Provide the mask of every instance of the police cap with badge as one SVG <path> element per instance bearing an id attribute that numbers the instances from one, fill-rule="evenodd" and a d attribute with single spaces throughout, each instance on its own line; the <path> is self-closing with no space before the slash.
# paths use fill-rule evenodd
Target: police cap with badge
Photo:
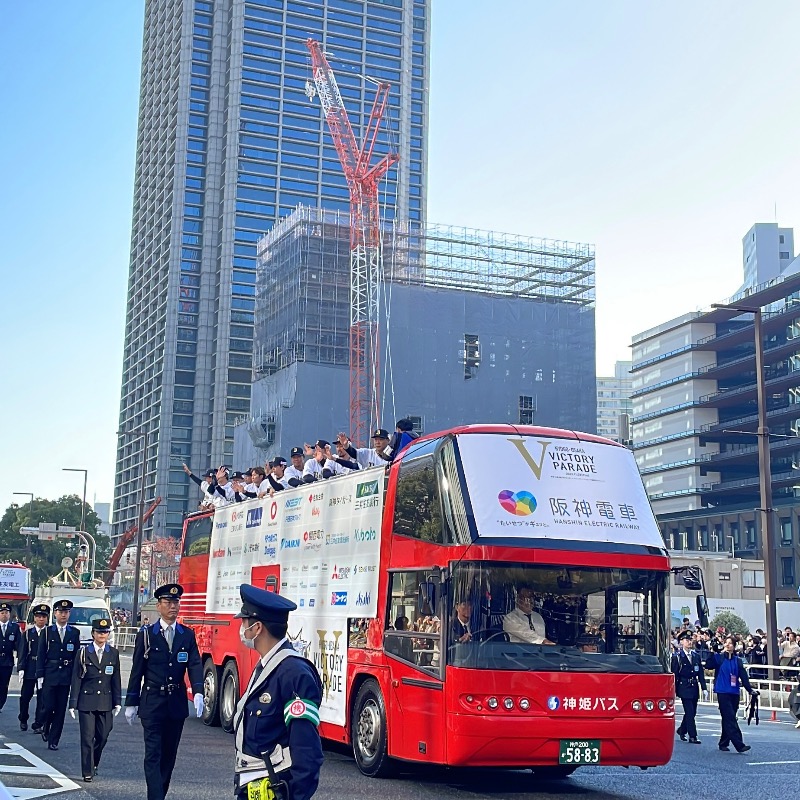
<path id="1" fill-rule="evenodd" d="M 71 610 L 74 606 L 73 602 L 67 599 L 62 599 L 56 601 L 53 605 L 53 609 L 56 611 L 67 611 Z"/>
<path id="2" fill-rule="evenodd" d="M 12 609 L 10 604 L 7 602 L 0 602 L 0 611 L 6 611 L 11 612 Z"/>
<path id="3" fill-rule="evenodd" d="M 50 610 L 49 606 L 43 603 L 36 605 L 32 607 L 32 612 L 34 616 L 38 616 L 42 615 L 45 616 L 49 616 Z"/>
<path id="4" fill-rule="evenodd" d="M 242 604 L 240 612 L 234 618 L 255 620 L 267 623 L 287 625 L 289 613 L 298 607 L 295 603 L 275 593 L 245 583 L 239 587 Z"/>
<path id="5" fill-rule="evenodd" d="M 111 629 L 111 625 L 108 619 L 100 618 L 98 619 L 93 619 L 91 625 L 92 631 L 95 632 L 106 633 L 110 633 Z"/>
<path id="6" fill-rule="evenodd" d="M 153 594 L 153 597 L 157 600 L 167 599 L 176 601 L 180 599 L 184 591 L 183 587 L 178 584 L 166 584 L 156 589 Z"/>
<path id="7" fill-rule="evenodd" d="M 683 632 L 678 636 L 678 641 L 681 641 L 685 639 L 693 639 L 693 633 L 688 630 Z"/>

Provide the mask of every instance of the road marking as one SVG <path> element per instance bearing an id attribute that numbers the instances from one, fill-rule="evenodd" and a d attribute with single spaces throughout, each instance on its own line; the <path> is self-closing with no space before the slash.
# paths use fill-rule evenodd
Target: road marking
<path id="1" fill-rule="evenodd" d="M 4 777 L 3 784 L 15 800 L 29 800 L 66 791 L 81 789 L 79 785 L 42 760 L 37 756 L 17 743 L 11 742 L 0 742 L 0 772 Z M 16 787 L 10 784 L 8 775 L 21 775 L 39 777 L 43 779 L 43 783 L 56 784 L 39 787 Z M 30 766 L 9 765 L 4 762 L 6 756 L 26 761 Z"/>
<path id="2" fill-rule="evenodd" d="M 755 762 L 746 762 L 749 766 L 770 765 L 796 764 L 800 764 L 800 760 L 789 760 L 787 761 L 777 761 Z"/>

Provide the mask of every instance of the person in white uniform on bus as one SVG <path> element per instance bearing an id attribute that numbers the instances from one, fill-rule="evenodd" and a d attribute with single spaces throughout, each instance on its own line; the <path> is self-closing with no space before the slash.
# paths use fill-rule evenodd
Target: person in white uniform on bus
<path id="1" fill-rule="evenodd" d="M 503 618 L 503 630 L 508 634 L 510 642 L 552 645 L 556 643 L 547 639 L 544 618 L 533 609 L 534 593 L 528 586 L 522 586 L 517 590 L 516 601 L 516 607 Z"/>

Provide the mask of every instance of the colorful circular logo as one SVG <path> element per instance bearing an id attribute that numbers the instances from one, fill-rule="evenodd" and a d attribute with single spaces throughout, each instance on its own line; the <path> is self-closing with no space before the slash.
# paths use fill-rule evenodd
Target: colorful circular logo
<path id="1" fill-rule="evenodd" d="M 531 514 L 536 510 L 537 502 L 533 494 L 527 491 L 513 492 L 509 490 L 503 490 L 498 496 L 499 501 L 504 510 L 511 514 L 521 516 L 526 516 Z"/>

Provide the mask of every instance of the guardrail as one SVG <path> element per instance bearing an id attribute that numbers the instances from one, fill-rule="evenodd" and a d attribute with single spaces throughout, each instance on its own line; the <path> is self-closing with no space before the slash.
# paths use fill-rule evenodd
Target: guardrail
<path id="1" fill-rule="evenodd" d="M 133 648 L 137 632 L 138 632 L 139 628 L 131 626 L 124 626 L 115 628 L 115 646 L 121 651 Z"/>

